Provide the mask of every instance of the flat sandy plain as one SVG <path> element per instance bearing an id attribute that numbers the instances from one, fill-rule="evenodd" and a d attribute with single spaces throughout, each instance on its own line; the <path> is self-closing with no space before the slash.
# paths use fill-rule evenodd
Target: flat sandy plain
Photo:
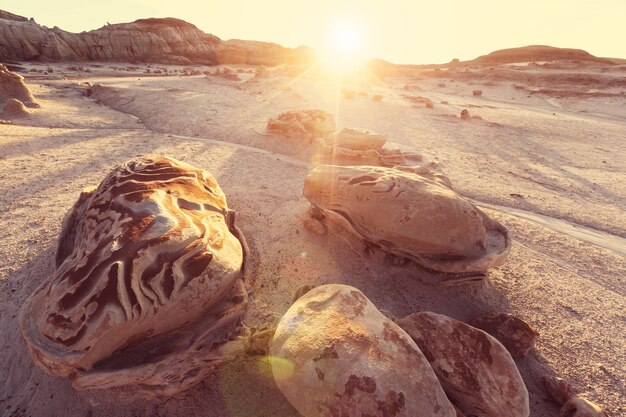
<path id="1" fill-rule="evenodd" d="M 451 71 L 406 70 L 375 76 L 369 72 L 341 80 L 315 70 L 304 73 L 293 68 L 270 68 L 266 77 L 254 77 L 254 67 L 241 67 L 241 82 L 213 76 L 166 76 L 144 73 L 148 67 L 113 64 L 82 65 L 91 72 L 68 70 L 72 64 L 51 65 L 55 72 L 43 75 L 49 65 L 26 64 L 26 82 L 42 107 L 0 129 L 0 328 L 3 334 L 0 355 L 0 408 L 5 416 L 298 416 L 273 383 L 269 369 L 256 356 L 228 365 L 180 398 L 163 401 L 138 399 L 130 390 L 75 392 L 66 379 L 51 377 L 34 366 L 20 338 L 16 318 L 22 302 L 53 272 L 53 257 L 62 219 L 84 187 L 98 184 L 113 167 L 139 154 L 162 153 L 208 170 L 217 178 L 251 247 L 254 300 L 246 325 L 255 325 L 286 312 L 296 289 L 304 284 L 344 283 L 358 287 L 380 308 L 396 318 L 423 309 L 465 320 L 477 314 L 511 312 L 536 327 L 542 335 L 529 356 L 517 362 L 529 390 L 532 417 L 557 416 L 559 408 L 548 401 L 540 377 L 556 374 L 570 381 L 576 392 L 604 406 L 612 417 L 622 416 L 625 410 L 626 349 L 626 67 L 552 63 L 547 65 L 524 64 Z M 302 195 L 303 180 L 313 166 L 307 142 L 266 135 L 265 121 L 284 110 L 322 108 L 336 114 L 338 127 L 360 127 L 383 133 L 396 146 L 409 148 L 440 164 L 457 192 L 472 199 L 509 229 L 514 244 L 507 264 L 490 272 L 487 280 L 456 285 L 426 284 L 418 276 L 382 265 L 357 253 L 340 236 L 311 234 L 303 225 L 309 205 Z M 91 97 L 84 97 L 85 83 L 102 84 Z M 463 108 L 481 119 L 462 120 L 459 115 Z M 342 87 L 356 92 L 352 99 L 342 97 Z M 381 103 L 370 100 L 375 93 L 383 95 Z M 424 97 L 433 102 L 433 109 L 425 106 Z M 217 67 L 196 69 L 215 73 Z"/>

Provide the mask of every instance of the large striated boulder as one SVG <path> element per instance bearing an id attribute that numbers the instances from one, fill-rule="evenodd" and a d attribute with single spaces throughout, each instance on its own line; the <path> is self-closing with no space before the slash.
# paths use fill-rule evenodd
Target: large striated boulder
<path id="1" fill-rule="evenodd" d="M 358 289 L 344 285 L 332 284 L 318 287 L 309 291 L 295 302 L 285 314 L 278 325 L 270 349 L 273 374 L 279 389 L 303 417 L 360 417 L 364 416 L 381 417 L 455 417 L 455 412 L 427 361 L 408 335 L 384 315 Z"/>
<path id="2" fill-rule="evenodd" d="M 34 97 L 25 84 L 23 77 L 8 70 L 6 66 L 0 64 L 0 106 L 6 105 L 7 101 L 12 100 L 19 101 L 28 107 L 39 107 Z"/>
<path id="3" fill-rule="evenodd" d="M 321 209 L 325 219 L 339 224 L 374 245 L 391 254 L 410 259 L 431 270 L 452 273 L 483 272 L 504 262 L 507 258 L 511 243 L 506 229 L 496 221 L 490 218 L 473 204 L 450 189 L 443 180 L 433 175 L 425 176 L 399 169 L 365 166 L 347 166 L 321 165 L 310 172 L 305 181 L 304 196 L 315 206 Z"/>
<path id="4" fill-rule="evenodd" d="M 419 312 L 396 321 L 411 336 L 430 363 L 444 390 L 451 400 L 467 415 L 479 417 L 528 417 L 530 413 L 528 392 L 513 360 L 505 348 L 494 338 L 480 330 L 446 316 L 430 312 Z"/>
<path id="5" fill-rule="evenodd" d="M 57 251 L 55 272 L 27 299 L 21 310 L 20 321 L 22 335 L 35 363 L 51 375 L 70 377 L 75 388 L 105 388 L 124 385 L 138 385 L 152 395 L 172 395 L 199 382 L 229 356 L 230 338 L 237 329 L 240 318 L 247 308 L 247 293 L 243 283 L 244 250 L 225 197 L 215 179 L 205 171 L 167 157 L 138 157 L 114 169 L 95 190 L 84 191 L 64 220 Z"/>

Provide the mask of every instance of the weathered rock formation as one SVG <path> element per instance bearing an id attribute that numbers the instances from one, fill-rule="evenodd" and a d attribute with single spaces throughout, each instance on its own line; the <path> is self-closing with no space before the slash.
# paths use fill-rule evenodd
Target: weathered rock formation
<path id="1" fill-rule="evenodd" d="M 8 100 L 13 99 L 18 100 L 26 106 L 29 107 L 39 107 L 35 99 L 23 81 L 23 77 L 8 70 L 4 65 L 0 64 L 0 105 L 4 105 Z"/>
<path id="2" fill-rule="evenodd" d="M 176 18 L 161 18 L 139 19 L 134 22 L 108 25 L 96 30 L 79 33 L 71 33 L 56 27 L 50 29 L 31 20 L 5 12 L 0 11 L 0 59 L 11 60 L 149 62 L 171 64 L 259 64 L 274 65 L 293 62 L 312 58 L 308 48 L 289 49 L 271 43 L 247 41 L 223 41 L 213 35 L 205 33 L 192 24 Z"/>
<path id="3" fill-rule="evenodd" d="M 64 220 L 56 255 L 56 270 L 27 300 L 21 309 L 20 320 L 22 335 L 35 363 L 51 375 L 70 377 L 75 388 L 105 388 L 124 385 L 138 385 L 151 395 L 172 395 L 199 382 L 225 360 L 231 337 L 247 307 L 247 293 L 243 281 L 244 247 L 223 193 L 214 178 L 205 171 L 166 157 L 138 157 L 113 170 L 96 189 L 84 191 Z"/>
<path id="4" fill-rule="evenodd" d="M 392 321 L 385 316 L 357 289 L 346 285 L 331 284 L 312 289 L 295 301 L 278 324 L 270 349 L 273 375 L 278 387 L 289 401 L 303 417 L 321 417 L 342 416 L 351 417 L 374 416 L 415 417 L 455 417 L 455 412 L 427 361 L 410 337 Z"/>
<path id="5" fill-rule="evenodd" d="M 445 392 L 464 414 L 479 417 L 528 417 L 530 413 L 528 392 L 513 359 L 504 347 L 494 338 L 480 330 L 444 315 L 428 312 L 421 312 L 410 315 L 396 322 L 410 335 L 431 365 Z"/>
<path id="6" fill-rule="evenodd" d="M 327 136 L 335 130 L 335 122 L 333 114 L 325 110 L 319 109 L 309 109 L 307 110 L 295 110 L 283 112 L 274 118 L 270 118 L 267 123 L 267 131 L 276 134 L 283 136 L 304 139 L 311 142 L 316 138 L 322 138 Z"/>
<path id="7" fill-rule="evenodd" d="M 507 258 L 511 243 L 506 229 L 471 203 L 451 190 L 445 181 L 432 172 L 425 171 L 420 175 L 405 170 L 366 166 L 344 166 L 322 165 L 311 171 L 305 180 L 304 195 L 312 204 L 321 210 L 321 218 L 340 225 L 366 241 L 388 253 L 409 259 L 431 270 L 452 273 L 483 272 L 504 262 Z"/>

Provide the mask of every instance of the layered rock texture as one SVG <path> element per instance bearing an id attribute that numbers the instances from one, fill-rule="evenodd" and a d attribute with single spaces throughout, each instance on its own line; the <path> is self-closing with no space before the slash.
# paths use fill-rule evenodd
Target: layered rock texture
<path id="1" fill-rule="evenodd" d="M 192 24 L 173 18 L 161 18 L 141 19 L 131 23 L 113 24 L 89 32 L 71 33 L 56 27 L 51 29 L 37 24 L 34 20 L 0 11 L 0 59 L 10 60 L 149 62 L 171 64 L 255 64 L 274 65 L 305 60 L 311 55 L 307 48 L 290 49 L 271 43 L 235 40 L 231 41 L 224 41 L 213 35 L 205 33 Z"/>
<path id="2" fill-rule="evenodd" d="M 64 220 L 57 250 L 55 271 L 27 300 L 21 310 L 20 321 L 22 335 L 36 364 L 51 375 L 70 377 L 75 388 L 104 388 L 126 385 L 138 385 L 152 395 L 172 395 L 199 382 L 225 359 L 224 351 L 234 352 L 229 347 L 230 339 L 247 307 L 247 293 L 243 282 L 244 248 L 222 191 L 213 177 L 207 172 L 167 157 L 138 157 L 114 169 L 97 188 L 83 192 Z"/>

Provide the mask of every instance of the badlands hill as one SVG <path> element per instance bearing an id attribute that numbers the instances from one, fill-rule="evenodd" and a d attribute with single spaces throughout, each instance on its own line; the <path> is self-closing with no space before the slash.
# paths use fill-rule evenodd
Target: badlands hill
<path id="1" fill-rule="evenodd" d="M 75 33 L 67 32 L 57 27 L 51 28 L 40 25 L 31 19 L 0 11 L 0 60 L 35 61 L 103 61 L 126 62 L 146 62 L 172 64 L 239 64 L 274 65 L 305 60 L 312 55 L 308 48 L 289 49 L 273 43 L 234 40 L 225 42 L 213 35 L 203 32 L 194 25 L 179 19 L 171 18 L 154 18 L 137 20 L 131 23 L 111 24 L 89 32 Z"/>
<path id="2" fill-rule="evenodd" d="M 427 64 L 423 65 L 403 64 L 395 64 L 384 60 L 376 59 L 369 62 L 370 69 L 382 71 L 392 69 L 424 69 L 451 68 L 501 65 L 517 63 L 567 61 L 574 63 L 609 65 L 621 64 L 623 60 L 616 58 L 601 58 L 593 55 L 586 51 L 579 49 L 562 48 L 542 45 L 527 46 L 498 50 L 471 60 L 463 61 L 456 59 L 444 64 Z"/>
<path id="3" fill-rule="evenodd" d="M 573 60 L 609 64 L 613 62 L 609 59 L 596 57 L 586 51 L 578 49 L 560 48 L 542 45 L 533 45 L 516 48 L 511 48 L 495 51 L 477 58 L 471 61 L 465 62 L 468 64 L 500 64 L 522 62 L 564 60 Z"/>

